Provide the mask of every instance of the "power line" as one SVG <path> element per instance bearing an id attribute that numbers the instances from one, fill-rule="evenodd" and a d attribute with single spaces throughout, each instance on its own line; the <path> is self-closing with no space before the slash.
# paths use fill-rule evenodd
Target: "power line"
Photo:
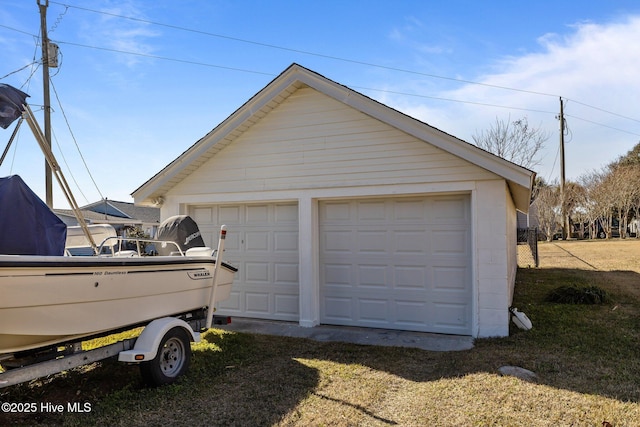
<path id="1" fill-rule="evenodd" d="M 570 117 L 586 122 L 596 125 L 600 126 L 614 130 L 636 136 L 640 136 L 640 133 L 639 133 L 628 131 L 618 128 L 600 123 L 587 119 L 582 118 L 577 116 L 566 114 L 565 115 L 565 116 Z"/>
<path id="2" fill-rule="evenodd" d="M 366 66 L 393 71 L 458 82 L 468 84 L 477 85 L 505 90 L 538 95 L 545 96 L 557 97 L 558 95 L 541 92 L 503 86 L 438 75 L 400 68 L 387 66 L 363 61 L 346 58 L 299 49 L 291 48 L 268 43 L 251 40 L 193 29 L 175 25 L 163 23 L 93 9 L 52 1 L 51 3 L 57 4 L 66 7 L 104 15 L 167 28 L 218 38 L 264 47 L 329 59 Z"/>
<path id="3" fill-rule="evenodd" d="M 559 95 L 492 84 L 416 71 L 402 68 L 386 66 L 368 62 L 298 49 L 252 40 L 220 34 L 169 24 L 98 10 L 52 1 L 51 3 L 57 4 L 65 7 L 65 11 L 60 16 L 64 15 L 69 8 L 72 8 L 89 12 L 133 21 L 151 25 L 159 26 L 176 30 L 239 42 L 274 49 L 329 59 L 371 67 L 392 71 L 418 75 L 426 77 L 451 81 L 467 84 L 476 85 L 499 89 L 543 96 L 558 97 Z M 640 120 L 613 112 L 602 108 L 564 97 L 564 99 L 570 100 L 586 107 L 591 108 L 609 114 L 640 123 Z M 401 95 L 414 96 L 409 94 L 403 94 Z M 477 105 L 484 105 L 481 102 Z"/>
<path id="4" fill-rule="evenodd" d="M 329 55 L 314 52 L 229 36 L 138 18 L 68 4 L 52 1 L 54 3 L 65 7 L 65 11 L 59 15 L 58 22 L 70 7 L 71 8 L 89 12 L 177 30 L 249 44 L 340 61 L 377 68 L 463 83 L 543 96 L 558 96 L 552 94 L 478 82 L 393 67 Z M 276 74 L 241 68 L 181 59 L 169 57 L 88 45 L 79 43 L 56 40 L 57 43 L 92 49 L 100 50 L 123 54 L 134 55 L 148 58 L 235 71 L 240 72 L 263 75 L 274 77 Z M 425 95 L 355 86 L 351 86 L 359 89 L 415 97 L 431 99 L 497 108 L 509 109 L 548 114 L 555 114 L 555 112 L 527 108 L 508 106 Z M 629 117 L 598 107 L 565 97 L 564 100 L 570 100 L 580 105 L 635 122 L 640 122 L 640 120 Z M 566 115 L 577 119 L 632 135 L 640 135 L 634 132 L 627 131 L 590 120 L 571 115 Z M 3 25 L 0 26 L 5 28 L 35 37 L 27 32 Z"/>
<path id="5" fill-rule="evenodd" d="M 111 52 L 139 56 L 149 58 L 175 62 L 223 69 L 234 71 L 257 74 L 274 77 L 276 74 L 239 68 L 206 63 L 201 62 L 167 57 L 136 52 L 125 51 L 117 49 L 102 47 L 80 44 L 81 43 L 68 42 L 60 40 L 55 40 L 56 43 L 61 44 L 106 51 Z"/>
<path id="6" fill-rule="evenodd" d="M 1 77 L 0 78 L 1 81 L 9 76 L 19 72 L 37 63 L 38 62 L 32 62 L 20 68 L 5 75 Z"/>
<path id="7" fill-rule="evenodd" d="M 76 138 L 72 130 L 69 122 L 65 112 L 63 108 L 55 86 L 54 87 L 53 82 L 50 78 L 50 83 L 61 110 L 64 119 L 67 125 L 70 134 L 82 161 L 89 176 L 101 198 L 104 199 L 104 197 L 101 192 L 91 172 L 81 151 Z M 73 179 L 77 186 L 80 190 L 80 188 L 72 173 Z M 88 203 L 88 200 L 83 192 L 83 195 Z M 71 174 L 71 169 L 67 166 Z M 66 164 L 66 158 L 65 161 Z"/>
<path id="8" fill-rule="evenodd" d="M 350 86 L 350 87 L 361 90 L 374 91 L 405 96 L 424 98 L 444 101 L 483 106 L 516 110 L 549 114 L 556 114 L 556 112 L 543 110 L 531 109 L 531 108 L 507 106 L 473 101 L 467 101 L 456 99 L 418 94 L 405 93 L 407 92 L 392 91 L 385 89 L 379 89 L 357 86 Z"/>
<path id="9" fill-rule="evenodd" d="M 273 73 L 207 63 L 168 57 L 137 52 L 126 51 L 117 49 L 95 46 L 59 40 L 54 40 L 59 44 L 64 44 L 73 46 L 122 54 L 133 55 L 147 58 L 215 68 L 247 73 L 263 75 L 274 77 L 278 75 Z M 520 107 L 509 106 L 471 101 L 467 101 L 456 99 L 395 91 L 358 86 L 350 86 L 351 88 L 413 97 L 432 99 L 465 104 L 530 112 L 548 114 L 556 114 L 556 112 L 552 111 Z M 628 134 L 640 136 L 640 134 L 624 130 L 572 115 L 565 114 L 565 116 L 574 118 L 597 125 L 620 131 Z M 570 101 L 589 107 L 589 105 L 572 100 Z M 604 112 L 608 111 L 597 108 Z M 616 115 L 615 113 L 610 113 Z"/>
<path id="10" fill-rule="evenodd" d="M 603 112 L 622 118 L 640 123 L 640 120 L 630 117 L 626 116 L 613 112 L 594 106 L 577 101 L 573 99 L 566 98 L 566 99 L 586 107 L 594 109 Z"/>
<path id="11" fill-rule="evenodd" d="M 60 44 L 65 44 L 74 46 L 111 52 L 144 57 L 149 58 L 189 64 L 224 69 L 234 71 L 264 75 L 275 77 L 277 74 L 252 70 L 193 61 L 135 52 L 121 50 L 117 49 L 93 46 L 58 40 L 54 40 Z M 439 100 L 475 105 L 524 111 L 551 114 L 555 114 L 555 112 L 521 107 L 516 107 L 470 101 L 459 100 L 455 99 L 425 95 L 408 93 L 395 91 L 356 86 L 349 86 L 356 89 L 373 91 L 415 97 Z"/>
<path id="12" fill-rule="evenodd" d="M 11 27 L 1 24 L 0 23 L 0 27 L 8 29 L 12 31 L 18 32 L 23 34 L 28 35 L 32 37 L 37 37 L 37 35 L 21 30 Z"/>

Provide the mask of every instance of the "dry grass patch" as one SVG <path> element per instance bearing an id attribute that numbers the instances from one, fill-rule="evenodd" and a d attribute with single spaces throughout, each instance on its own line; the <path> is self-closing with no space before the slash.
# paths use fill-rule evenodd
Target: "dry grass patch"
<path id="1" fill-rule="evenodd" d="M 0 400 L 12 402 L 43 401 L 91 401 L 93 409 L 90 414 L 65 414 L 60 416 L 4 417 L 2 424 L 89 426 L 160 426 L 169 423 L 192 426 L 397 426 L 548 426 L 552 425 L 601 426 L 605 420 L 615 426 L 637 426 L 640 419 L 640 296 L 640 241 L 631 241 L 561 242 L 540 245 L 541 269 L 519 269 L 514 304 L 531 318 L 534 328 L 527 332 L 514 329 L 508 338 L 477 340 L 474 350 L 444 353 L 408 348 L 375 347 L 338 343 L 325 343 L 302 339 L 225 332 L 215 329 L 204 335 L 205 342 L 194 346 L 193 364 L 187 376 L 174 385 L 155 389 L 143 388 L 136 368 L 109 361 L 96 365 L 94 369 L 73 371 L 46 380 L 0 391 Z M 567 285 L 602 287 L 612 301 L 596 305 L 568 305 L 545 302 L 545 296 L 554 288 Z M 496 374 L 502 365 L 515 365 L 534 371 L 540 377 L 536 384 Z"/>

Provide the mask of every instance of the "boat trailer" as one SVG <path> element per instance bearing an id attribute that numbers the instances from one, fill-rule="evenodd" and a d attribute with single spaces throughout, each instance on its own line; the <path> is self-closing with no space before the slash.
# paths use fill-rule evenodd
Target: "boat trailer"
<path id="1" fill-rule="evenodd" d="M 82 342 L 71 342 L 18 354 L 0 355 L 0 364 L 6 371 L 0 373 L 0 388 L 8 387 L 58 373 L 106 359 L 117 357 L 120 362 L 131 364 L 139 364 L 142 377 L 146 385 L 154 387 L 173 383 L 188 370 L 191 358 L 191 342 L 200 342 L 201 331 L 207 330 L 206 309 L 156 319 L 145 325 L 139 336 L 126 339 L 89 350 L 82 350 Z M 219 325 L 231 322 L 230 317 L 213 315 L 211 323 Z M 112 335 L 124 331 L 118 330 L 86 338 L 85 340 Z M 124 330 L 136 329 L 132 327 Z"/>

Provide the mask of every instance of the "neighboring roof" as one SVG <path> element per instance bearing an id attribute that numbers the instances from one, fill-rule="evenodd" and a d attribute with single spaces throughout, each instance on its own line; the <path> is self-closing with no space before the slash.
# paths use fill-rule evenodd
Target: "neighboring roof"
<path id="1" fill-rule="evenodd" d="M 299 88 L 307 86 L 419 139 L 503 177 L 507 182 L 517 209 L 526 212 L 530 202 L 530 193 L 535 177 L 535 172 L 510 162 L 383 104 L 306 68 L 294 63 L 210 132 L 190 147 L 177 158 L 132 193 L 136 203 L 151 206 L 161 204 L 164 196 L 168 191 L 220 151 L 286 99 Z"/>
<path id="2" fill-rule="evenodd" d="M 160 223 L 160 209 L 152 207 L 136 206 L 132 203 L 123 202 L 108 200 L 103 200 L 81 207 L 80 209 L 85 219 L 93 223 L 103 222 L 107 223 L 128 224 L 139 224 Z M 53 209 L 57 216 L 75 217 L 73 210 L 61 209 Z"/>
<path id="3" fill-rule="evenodd" d="M 104 215 L 113 216 L 119 218 L 131 218 L 139 220 L 146 223 L 153 222 L 160 222 L 160 212 L 159 208 L 144 206 L 137 206 L 131 203 L 106 199 L 81 207 L 81 209 L 98 213 Z"/>
<path id="4" fill-rule="evenodd" d="M 82 213 L 85 220 L 94 223 L 143 223 L 141 221 L 134 219 L 113 216 L 95 212 L 88 210 L 80 209 Z M 76 219 L 73 210 L 67 209 L 54 209 L 55 214 L 61 217 L 67 217 Z"/>
<path id="5" fill-rule="evenodd" d="M 124 218 L 130 218 L 132 217 L 116 207 L 114 203 L 117 203 L 104 198 L 103 200 L 86 205 L 80 208 L 81 209 L 114 216 Z"/>

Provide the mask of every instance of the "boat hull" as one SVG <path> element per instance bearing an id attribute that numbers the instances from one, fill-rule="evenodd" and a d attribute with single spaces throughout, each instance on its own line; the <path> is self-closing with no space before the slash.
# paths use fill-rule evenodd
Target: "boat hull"
<path id="1" fill-rule="evenodd" d="M 214 257 L 175 257 L 171 256 L 123 258 L 75 257 L 48 257 L 0 255 L 0 354 L 29 350 L 146 322 L 158 318 L 198 309 L 209 305 L 216 262 Z M 236 269 L 222 261 L 219 269 L 214 303 L 228 298 Z"/>

